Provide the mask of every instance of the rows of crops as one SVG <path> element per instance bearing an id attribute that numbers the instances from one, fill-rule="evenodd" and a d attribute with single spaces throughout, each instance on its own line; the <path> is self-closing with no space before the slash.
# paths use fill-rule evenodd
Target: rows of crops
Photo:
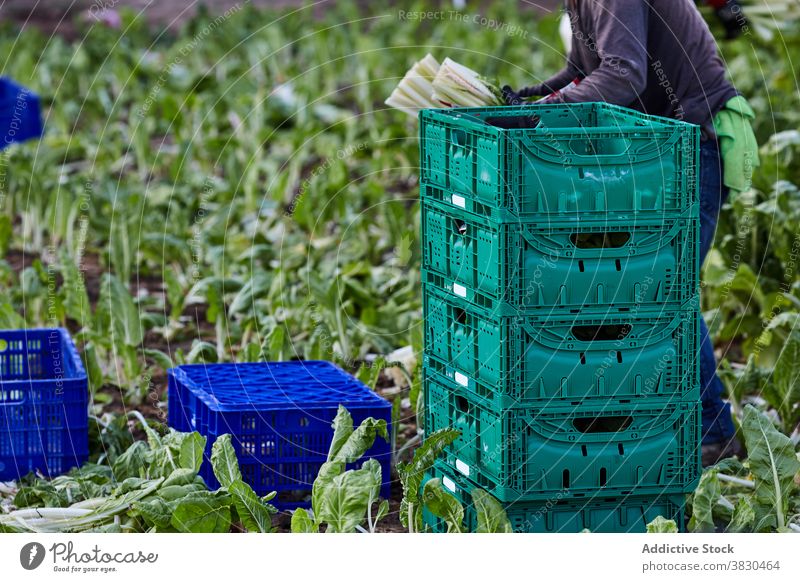
<path id="1" fill-rule="evenodd" d="M 395 8 L 372 6 L 368 18 L 352 3 L 330 4 L 324 15 L 263 13 L 247 6 L 193 19 L 177 35 L 165 33 L 124 12 L 120 29 L 85 23 L 74 41 L 2 25 L 3 73 L 38 91 L 46 105 L 45 138 L 3 151 L 0 157 L 0 328 L 68 326 L 81 349 L 93 396 L 91 431 L 92 465 L 52 484 L 40 480 L 0 485 L 3 509 L 65 506 L 100 495 L 118 498 L 131 492 L 114 489 L 126 475 L 170 479 L 199 492 L 195 438 L 165 433 L 165 370 L 179 363 L 305 359 L 334 360 L 395 401 L 394 443 L 397 460 L 408 460 L 418 437 L 419 378 L 414 356 L 421 348 L 416 122 L 382 104 L 409 65 L 428 52 L 445 55 L 515 87 L 555 70 L 562 62 L 556 19 L 497 5 L 485 15 L 501 27 L 470 17 L 422 22 Z M 703 307 L 721 356 L 721 371 L 739 420 L 750 403 L 765 414 L 752 417 L 741 434 L 750 449 L 750 462 L 729 461 L 707 472 L 693 500 L 693 529 L 771 530 L 800 528 L 800 494 L 796 488 L 800 413 L 800 231 L 800 141 L 797 84 L 791 65 L 800 55 L 800 29 L 769 40 L 751 34 L 722 47 L 733 81 L 757 111 L 756 131 L 764 150 L 754 189 L 728 202 L 704 272 Z M 181 518 L 189 530 L 269 529 L 264 499 L 242 512 L 250 497 L 235 488 L 201 498 L 229 517 L 200 523 Z M 176 527 L 164 509 L 171 500 L 160 496 L 144 517 L 141 508 L 126 521 L 132 529 Z M 360 501 L 355 519 L 329 527 L 378 529 Z M 115 527 L 133 502 L 126 500 L 100 526 Z M 130 446 L 147 419 L 148 444 Z M 411 466 L 402 478 L 411 489 L 419 477 Z M 380 508 L 380 517 L 401 511 L 395 501 Z M 141 482 L 134 489 L 138 497 L 154 485 Z M 322 526 L 298 519 L 297 530 Z M 180 457 L 179 468 L 164 461 Z"/>

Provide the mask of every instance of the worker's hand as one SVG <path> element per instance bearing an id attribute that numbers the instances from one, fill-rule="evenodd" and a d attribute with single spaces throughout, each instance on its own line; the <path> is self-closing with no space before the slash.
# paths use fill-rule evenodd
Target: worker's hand
<path id="1" fill-rule="evenodd" d="M 529 87 L 525 87 L 515 92 L 509 85 L 506 85 L 501 88 L 502 95 L 506 105 L 512 106 L 519 105 L 523 105 L 528 103 L 527 98 L 541 95 L 545 93 L 541 85 L 537 85 Z"/>
<path id="2" fill-rule="evenodd" d="M 715 12 L 718 18 L 725 29 L 727 39 L 734 39 L 748 29 L 748 23 L 741 6 L 737 0 L 728 0 L 722 6 L 715 8 Z"/>

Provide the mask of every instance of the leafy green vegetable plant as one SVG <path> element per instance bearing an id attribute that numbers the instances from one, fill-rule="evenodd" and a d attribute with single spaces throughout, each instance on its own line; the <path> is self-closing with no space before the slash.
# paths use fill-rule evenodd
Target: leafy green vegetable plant
<path id="1" fill-rule="evenodd" d="M 369 532 L 374 532 L 379 521 L 387 514 L 389 507 L 388 500 L 380 500 L 379 495 L 382 483 L 382 472 L 380 464 L 374 459 L 367 459 L 359 469 L 346 470 L 346 466 L 357 462 L 373 445 L 375 438 L 380 437 L 388 441 L 389 437 L 385 420 L 366 419 L 354 430 L 352 417 L 344 407 L 340 406 L 332 426 L 334 433 L 326 462 L 322 466 L 312 487 L 312 516 L 303 508 L 296 509 L 292 517 L 292 531 L 296 533 L 307 533 L 318 532 L 323 525 L 327 533 L 346 533 L 354 531 L 365 523 Z"/>

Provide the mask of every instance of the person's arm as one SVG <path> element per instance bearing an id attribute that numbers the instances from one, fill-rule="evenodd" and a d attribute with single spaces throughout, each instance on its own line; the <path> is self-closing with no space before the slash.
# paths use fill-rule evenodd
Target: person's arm
<path id="1" fill-rule="evenodd" d="M 609 0 L 594 5 L 596 11 L 593 16 L 596 48 L 600 61 L 600 66 L 584 78 L 576 85 L 571 85 L 547 99 L 547 101 L 572 102 L 601 101 L 626 106 L 632 103 L 646 88 L 648 59 L 647 54 L 648 8 L 646 0 Z M 573 42 L 587 42 L 576 38 Z"/>
<path id="2" fill-rule="evenodd" d="M 539 84 L 533 86 L 525 89 L 536 90 L 528 95 L 520 95 L 523 96 L 539 96 L 548 95 L 562 89 L 574 80 L 582 76 L 580 71 L 571 58 L 568 58 L 566 66 L 561 70 L 545 81 Z"/>
<path id="3" fill-rule="evenodd" d="M 572 57 L 574 53 L 571 52 L 565 67 L 550 78 L 543 82 L 538 84 L 522 88 L 515 92 L 508 84 L 502 88 L 503 94 L 507 105 L 518 105 L 522 103 L 522 99 L 533 97 L 539 97 L 549 95 L 563 88 L 570 83 L 577 77 L 582 77 L 581 72 L 575 64 Z"/>

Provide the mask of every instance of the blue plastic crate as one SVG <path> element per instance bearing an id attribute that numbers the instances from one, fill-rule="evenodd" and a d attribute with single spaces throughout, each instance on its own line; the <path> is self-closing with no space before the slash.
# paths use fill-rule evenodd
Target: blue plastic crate
<path id="1" fill-rule="evenodd" d="M 42 134 L 42 126 L 39 97 L 30 90 L 17 84 L 8 78 L 0 77 L 0 150 L 13 143 L 17 143 L 32 139 L 39 138 Z"/>
<path id="2" fill-rule="evenodd" d="M 391 404 L 354 378 L 329 362 L 317 361 L 290 362 L 195 365 L 179 366 L 168 371 L 168 417 L 170 426 L 181 431 L 197 431 L 208 438 L 206 458 L 200 473 L 210 486 L 217 486 L 210 464 L 211 448 L 217 437 L 230 432 L 244 478 L 260 496 L 277 490 L 276 504 L 281 507 L 305 505 L 320 467 L 325 462 L 333 434 L 331 425 L 340 404 L 349 411 L 356 426 L 369 416 L 391 422 Z M 379 437 L 364 458 L 374 458 L 381 463 L 383 479 L 382 497 L 389 498 L 391 445 Z"/>
<path id="3" fill-rule="evenodd" d="M 88 390 L 87 377 L 75 346 L 66 330 L 56 329 L 0 330 L 0 480 L 17 479 L 35 470 L 52 477 L 82 464 L 88 458 Z"/>

